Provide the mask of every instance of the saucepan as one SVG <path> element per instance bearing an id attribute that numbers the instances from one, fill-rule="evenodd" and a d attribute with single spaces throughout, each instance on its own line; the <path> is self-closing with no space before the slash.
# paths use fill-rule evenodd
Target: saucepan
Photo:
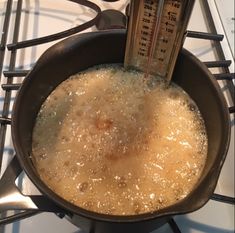
<path id="1" fill-rule="evenodd" d="M 197 104 L 205 122 L 208 139 L 208 154 L 205 167 L 199 180 L 192 191 L 187 197 L 173 205 L 157 211 L 133 216 L 118 216 L 94 213 L 74 205 L 66 201 L 51 190 L 40 178 L 32 162 L 31 156 L 32 146 L 32 133 L 36 117 L 42 104 L 50 93 L 62 82 L 72 75 L 78 72 L 99 64 L 116 63 L 123 63 L 124 57 L 126 38 L 126 30 L 112 30 L 107 31 L 88 33 L 71 37 L 56 44 L 47 50 L 40 58 L 34 67 L 25 79 L 19 91 L 13 108 L 12 123 L 12 136 L 17 158 L 25 172 L 47 201 L 56 206 L 63 212 L 64 211 L 77 226 L 81 227 L 90 232 L 95 226 L 95 232 L 102 233 L 114 233 L 133 232 L 138 233 L 149 232 L 157 228 L 167 221 L 171 216 L 192 212 L 200 208 L 208 202 L 216 186 L 221 169 L 225 159 L 229 144 L 230 138 L 230 132 L 229 113 L 225 100 L 217 83 L 214 78 L 202 62 L 183 48 L 178 57 L 172 80 L 184 89 Z M 51 211 L 48 206 L 47 210 L 44 205 L 44 210 Z M 32 209 L 41 208 L 36 205 Z"/>

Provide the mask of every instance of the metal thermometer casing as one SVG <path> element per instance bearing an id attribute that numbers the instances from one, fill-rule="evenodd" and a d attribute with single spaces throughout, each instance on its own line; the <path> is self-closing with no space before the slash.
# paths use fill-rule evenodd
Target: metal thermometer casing
<path id="1" fill-rule="evenodd" d="M 194 0 L 167 0 L 163 1 L 159 0 L 132 0 L 130 4 L 130 11 L 128 27 L 128 32 L 124 66 L 127 68 L 133 68 L 164 78 L 170 82 L 178 54 L 183 44 L 185 32 L 187 27 L 194 4 Z M 156 36 L 154 36 L 155 32 L 155 27 L 156 23 L 160 25 Z M 163 7 L 161 12 L 159 12 L 158 8 L 161 4 Z"/>

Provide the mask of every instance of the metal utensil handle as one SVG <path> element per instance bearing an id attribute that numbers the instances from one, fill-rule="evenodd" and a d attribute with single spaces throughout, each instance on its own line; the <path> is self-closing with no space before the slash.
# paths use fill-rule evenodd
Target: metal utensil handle
<path id="1" fill-rule="evenodd" d="M 19 176 L 22 171 L 22 169 L 20 165 L 16 156 L 14 156 L 4 173 L 0 180 L 0 213 L 4 211 L 11 210 L 33 210 L 50 212 L 63 213 L 64 211 L 43 195 L 37 195 L 27 196 L 22 193 L 18 188 L 15 183 L 16 178 Z"/>

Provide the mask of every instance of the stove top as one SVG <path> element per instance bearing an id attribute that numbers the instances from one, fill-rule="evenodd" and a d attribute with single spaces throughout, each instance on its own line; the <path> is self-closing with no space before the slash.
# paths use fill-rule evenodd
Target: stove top
<path id="1" fill-rule="evenodd" d="M 223 29 L 224 29 L 225 35 L 228 41 L 229 45 L 229 47 L 233 56 L 233 58 L 235 58 L 234 51 L 235 51 L 234 42 L 234 38 L 235 34 L 234 25 L 235 16 L 234 11 L 234 2 L 233 0 L 229 0 L 226 2 L 226 6 L 224 6 L 224 1 L 220 0 L 215 0 L 215 6 L 217 9 L 219 18 L 220 18 Z"/>
<path id="2" fill-rule="evenodd" d="M 55 5 L 54 0 L 26 1 L 0 0 L 0 41 L 1 45 L 0 52 L 0 63 L 1 83 L 2 87 L 0 90 L 0 118 L 1 122 L 0 141 L 0 163 L 2 166 L 0 170 L 0 177 L 4 172 L 14 155 L 14 150 L 11 139 L 10 128 L 8 117 L 11 118 L 11 110 L 17 90 L 24 77 L 44 51 L 59 40 L 34 46 L 18 49 L 16 54 L 14 42 L 28 40 L 45 36 L 76 27 L 83 23 L 93 19 L 96 15 L 96 11 L 69 1 L 63 0 L 57 0 Z M 230 20 L 222 19 L 222 15 L 228 15 L 228 9 L 223 9 L 222 1 L 208 0 L 209 1 L 200 0 L 195 3 L 193 13 L 188 28 L 188 36 L 183 46 L 190 51 L 208 66 L 218 80 L 229 107 L 234 106 L 233 98 L 234 96 L 234 78 L 234 62 L 233 45 L 229 36 L 229 30 L 234 27 L 234 19 L 230 23 Z M 161 228 L 153 232 L 188 232 L 193 233 L 206 232 L 225 233 L 234 232 L 234 205 L 224 203 L 225 199 L 221 202 L 211 200 L 201 209 L 190 214 L 174 217 L 174 221 L 169 225 L 165 225 Z M 83 231 L 79 229 L 64 218 L 59 217 L 53 213 L 41 213 L 36 215 L 4 226 L 0 226 L 0 233 L 57 232 L 57 233 L 72 232 L 82 233 Z M 215 191 L 218 194 L 234 197 L 234 114 L 231 114 L 231 145 Z M 113 9 L 124 12 L 129 1 L 121 0 L 113 2 L 107 2 L 99 0 L 93 0 L 102 10 Z M 16 182 L 25 195 L 38 194 L 39 192 L 33 185 L 23 172 Z M 83 31 L 88 32 L 97 30 L 96 26 L 92 26 Z M 17 30 L 14 30 L 15 26 L 15 21 L 19 23 L 19 31 L 17 39 Z M 17 15 L 17 9 L 22 5 L 21 16 Z M 195 32 L 200 32 L 199 36 L 208 39 L 198 39 L 198 33 Z M 9 8 L 12 4 L 12 9 L 8 15 Z M 213 199 L 221 198 L 221 196 L 214 196 Z M 8 45 L 8 49 L 4 49 L 4 44 Z M 225 26 L 224 21 L 228 23 L 229 27 Z M 229 201 L 234 203 L 234 199 L 230 198 Z M 211 23 L 215 21 L 215 28 Z M 224 28 L 230 28 L 227 32 Z M 18 73 L 11 72 L 17 70 Z M 216 65 L 214 61 L 218 61 Z M 224 40 L 222 35 L 225 35 Z"/>

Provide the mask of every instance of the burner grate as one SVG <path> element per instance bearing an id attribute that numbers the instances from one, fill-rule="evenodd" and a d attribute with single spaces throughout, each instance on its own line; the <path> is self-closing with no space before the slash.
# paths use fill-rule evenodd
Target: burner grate
<path id="1" fill-rule="evenodd" d="M 207 16 L 208 24 L 210 28 L 211 33 L 216 34 L 217 34 L 217 32 L 215 24 L 213 20 L 213 18 L 210 9 L 209 5 L 208 0 L 206 1 L 202 1 L 202 4 L 205 10 L 206 16 Z M 220 43 L 214 43 L 215 49 L 215 50 L 217 54 L 218 59 L 223 60 L 223 61 L 226 60 L 222 47 Z M 227 80 L 227 83 L 226 83 L 228 86 L 231 99 L 234 101 L 234 100 L 235 94 L 235 89 L 234 82 L 231 80 Z M 223 67 L 223 73 L 229 74 L 230 72 L 228 67 Z M 235 103 L 233 101 L 233 106 L 234 104 Z M 234 73 L 233 76 L 234 78 Z"/>
<path id="2" fill-rule="evenodd" d="M 85 29 L 89 28 L 94 25 L 98 21 L 99 17 L 100 12 L 101 14 L 101 9 L 95 4 L 89 1 L 85 0 L 69 0 L 69 1 L 88 7 L 92 9 L 97 12 L 97 13 L 96 17 L 91 20 L 86 22 L 83 24 L 73 28 L 54 34 L 53 34 L 39 38 L 34 39 L 30 40 L 20 41 L 22 42 L 13 41 L 13 43 L 7 45 L 8 50 L 13 51 L 19 49 L 37 45 L 46 43 L 60 39 L 67 37 L 85 30 Z"/>
<path id="3" fill-rule="evenodd" d="M 18 42 L 19 30 L 22 6 L 22 0 L 18 0 L 17 3 L 16 15 L 12 43 L 7 45 L 7 40 L 12 9 L 13 1 L 9 0 L 7 2 L 4 22 L 3 27 L 3 31 L 0 43 L 0 73 L 7 79 L 6 84 L 1 85 L 3 91 L 5 91 L 4 101 L 2 111 L 0 118 L 0 172 L 2 163 L 7 125 L 11 125 L 11 120 L 9 117 L 11 96 L 12 92 L 20 88 L 21 83 L 13 83 L 15 77 L 25 77 L 30 70 L 15 70 L 17 50 L 24 48 L 38 45 L 56 40 L 67 37 L 82 31 L 90 27 L 96 23 L 99 17 L 100 9 L 98 6 L 91 2 L 83 0 L 70 0 L 70 1 L 87 6 L 97 12 L 97 16 L 93 19 L 81 25 L 65 31 L 51 35 L 35 39 Z M 215 79 L 220 80 L 224 80 L 228 86 L 232 100 L 234 96 L 234 73 L 229 73 L 229 67 L 232 61 L 226 60 L 220 43 L 223 39 L 224 35 L 217 34 L 207 1 L 203 1 L 204 6 L 212 33 L 207 33 L 191 31 L 187 31 L 187 37 L 199 39 L 213 40 L 215 46 L 218 58 L 218 61 L 208 61 L 203 63 L 209 68 L 213 68 L 217 67 L 222 69 L 222 73 L 214 74 Z M 26 218 L 30 217 L 36 214 L 40 213 L 40 211 L 34 210 L 25 210 L 27 211 L 17 213 L 11 216 L 6 217 L 5 213 L 0 213 L 0 225 L 4 225 L 10 223 Z M 214 194 L 210 199 L 234 205 L 235 203 L 235 199 L 224 195 Z M 10 52 L 10 56 L 9 69 L 3 71 L 3 64 L 6 47 Z M 174 233 L 179 233 L 181 232 L 174 219 L 172 218 L 167 222 Z M 235 113 L 235 107 L 231 106 L 229 109 L 230 113 Z M 64 215 L 57 214 L 61 217 L 64 217 Z"/>

